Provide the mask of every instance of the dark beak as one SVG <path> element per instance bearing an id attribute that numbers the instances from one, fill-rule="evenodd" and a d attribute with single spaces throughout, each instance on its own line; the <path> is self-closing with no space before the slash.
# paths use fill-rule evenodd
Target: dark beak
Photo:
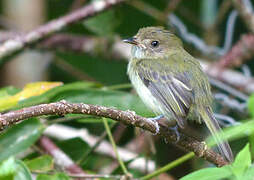
<path id="1" fill-rule="evenodd" d="M 123 42 L 135 45 L 138 45 L 138 41 L 137 43 L 136 38 L 130 37 L 132 38 L 124 39 Z"/>

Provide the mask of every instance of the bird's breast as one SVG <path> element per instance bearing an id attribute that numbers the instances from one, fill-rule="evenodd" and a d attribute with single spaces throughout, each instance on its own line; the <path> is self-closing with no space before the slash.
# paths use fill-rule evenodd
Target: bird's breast
<path id="1" fill-rule="evenodd" d="M 138 74 L 137 68 L 134 67 L 138 66 L 131 61 L 130 62 L 128 65 L 128 70 L 127 72 L 129 76 L 130 80 L 136 91 L 139 96 L 146 106 L 151 109 L 154 113 L 158 114 L 162 114 L 162 111 L 161 106 L 156 99 L 152 94 L 149 89 L 145 86 L 144 82 L 143 82 Z"/>

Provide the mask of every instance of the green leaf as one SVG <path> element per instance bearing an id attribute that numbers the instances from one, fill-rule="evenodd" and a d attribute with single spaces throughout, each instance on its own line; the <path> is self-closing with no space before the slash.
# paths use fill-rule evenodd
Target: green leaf
<path id="1" fill-rule="evenodd" d="M 250 167 L 251 163 L 251 156 L 249 148 L 249 144 L 247 144 L 238 154 L 236 157 L 236 158 L 233 164 L 232 165 L 233 169 L 232 169 L 235 176 L 238 178 L 242 177 L 245 171 Z"/>
<path id="2" fill-rule="evenodd" d="M 0 91 L 0 99 L 8 97 L 13 95 L 19 92 L 21 90 L 12 86 L 8 86 L 8 87 L 1 88 Z"/>
<path id="3" fill-rule="evenodd" d="M 128 77 L 126 73 L 127 69 L 127 62 L 125 61 L 114 61 L 110 58 L 111 59 L 101 56 L 93 56 L 86 54 L 80 54 L 67 52 L 63 53 L 57 52 L 56 54 L 59 59 L 61 59 L 78 70 L 78 71 L 82 72 L 87 76 L 91 77 L 98 82 L 100 82 L 106 85 L 120 84 L 128 82 Z M 104 54 L 107 53 L 106 51 Z"/>
<path id="4" fill-rule="evenodd" d="M 62 173 L 57 173 L 53 175 L 49 175 L 41 174 L 37 176 L 36 180 L 70 180 L 70 179 L 66 174 Z"/>
<path id="5" fill-rule="evenodd" d="M 9 109 L 11 107 L 16 106 L 14 105 L 18 103 L 17 102 L 13 102 L 13 99 L 11 97 L 15 95 L 22 90 L 15 88 L 11 86 L 10 86 L 8 87 L 7 87 L 0 89 L 0 111 L 3 111 Z"/>
<path id="6" fill-rule="evenodd" d="M 99 85 L 93 82 L 74 82 L 76 83 L 72 83 L 57 87 L 54 88 L 41 95 L 32 97 L 18 103 L 18 105 L 14 108 L 17 109 L 23 107 L 31 106 L 33 105 L 52 102 L 51 99 L 52 99 L 59 94 L 69 93 L 76 90 L 81 90 L 86 89 L 90 87 L 94 87 L 99 86 Z"/>
<path id="7" fill-rule="evenodd" d="M 96 89 L 85 89 L 81 91 L 72 91 L 59 94 L 51 101 L 58 101 L 62 99 L 64 99 L 70 102 L 82 103 L 91 104 L 101 105 L 109 107 L 114 107 L 118 109 L 125 110 L 130 110 L 134 111 L 138 114 L 144 116 L 152 116 L 153 114 L 149 109 L 145 107 L 145 106 L 138 96 L 130 93 L 119 91 L 115 91 Z"/>
<path id="8" fill-rule="evenodd" d="M 14 179 L 15 180 L 32 180 L 32 178 L 31 174 L 29 170 L 23 162 L 19 160 L 14 161 L 16 162 L 16 173 Z"/>
<path id="9" fill-rule="evenodd" d="M 199 170 L 187 175 L 180 179 L 181 180 L 220 180 L 224 178 L 228 178 L 233 174 L 228 166 L 225 166 L 221 168 L 214 167 L 216 168 L 207 168 Z"/>
<path id="10" fill-rule="evenodd" d="M 84 23 L 85 27 L 97 34 L 102 36 L 106 36 L 111 35 L 119 24 L 119 18 L 116 18 L 116 16 L 114 10 L 108 10 L 110 11 L 103 12 L 96 16 L 90 18 L 84 21 L 83 25 Z"/>
<path id="11" fill-rule="evenodd" d="M 38 119 L 34 118 L 32 119 L 26 120 L 21 123 L 7 129 L 4 133 L 0 134 L 0 161 L 4 160 L 11 156 L 23 151 L 33 144 L 40 136 L 44 130 L 44 126 Z"/>
<path id="12" fill-rule="evenodd" d="M 224 136 L 220 135 L 221 137 L 226 139 L 235 140 L 240 138 L 245 137 L 253 133 L 254 133 L 254 120 L 250 120 L 248 121 L 241 121 L 243 122 L 239 125 L 234 126 L 223 129 L 223 135 Z M 213 137 L 211 135 L 207 140 L 209 146 L 215 145 L 216 144 Z"/>
<path id="13" fill-rule="evenodd" d="M 16 160 L 12 157 L 4 161 L 0 164 L 0 179 L 3 180 L 32 180 L 31 174 L 30 173 L 28 169 L 22 161 L 18 160 Z"/>
<path id="14" fill-rule="evenodd" d="M 31 97 L 40 95 L 44 93 L 50 89 L 54 88 L 54 87 L 62 85 L 62 82 L 48 82 L 42 81 L 44 82 L 35 82 L 26 84 L 26 85 L 20 92 L 15 94 L 16 95 L 8 96 L 4 97 L 6 98 L 1 98 L 0 101 L 0 111 L 5 111 L 11 109 L 17 105 L 18 103 L 18 102 Z"/>
<path id="15" fill-rule="evenodd" d="M 80 158 L 90 150 L 90 146 L 85 142 L 79 138 L 71 138 L 73 139 L 64 140 L 60 142 L 57 142 L 58 147 L 66 153 L 72 160 L 76 161 L 80 160 Z"/>
<path id="16" fill-rule="evenodd" d="M 251 117 L 254 117 L 254 93 L 249 97 L 248 102 L 248 109 L 250 113 Z"/>
<path id="17" fill-rule="evenodd" d="M 13 180 L 15 173 L 16 168 L 15 165 L 15 159 L 12 157 L 4 161 L 0 164 L 0 179 L 11 180 Z"/>
<path id="18" fill-rule="evenodd" d="M 243 176 L 242 179 L 247 180 L 253 180 L 254 174 L 254 167 L 252 164 L 252 166 L 248 168 L 248 169 Z"/>
<path id="19" fill-rule="evenodd" d="M 43 155 L 43 156 L 38 157 L 31 160 L 25 161 L 25 163 L 31 171 L 37 171 L 35 170 L 39 171 L 37 170 L 44 171 L 48 171 L 53 169 L 53 158 L 51 156 L 47 155 Z"/>

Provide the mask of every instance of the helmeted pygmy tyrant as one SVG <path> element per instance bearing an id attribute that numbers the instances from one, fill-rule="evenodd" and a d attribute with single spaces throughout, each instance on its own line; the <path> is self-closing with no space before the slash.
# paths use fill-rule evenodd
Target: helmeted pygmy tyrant
<path id="1" fill-rule="evenodd" d="M 200 122 L 204 121 L 214 138 L 222 155 L 230 162 L 234 159 L 229 145 L 226 141 L 222 141 L 221 135 L 218 134 L 221 130 L 217 120 L 215 118 L 211 107 L 212 101 L 212 96 L 207 75 L 202 70 L 198 61 L 187 52 L 183 48 L 181 40 L 169 31 L 166 30 L 160 27 L 147 27 L 139 30 L 137 34 L 133 37 L 123 41 L 132 44 L 131 57 L 128 66 L 128 74 L 130 79 L 138 94 L 146 105 L 158 115 L 163 115 L 167 120 L 171 121 L 175 120 L 180 128 L 185 128 L 186 119 Z"/>

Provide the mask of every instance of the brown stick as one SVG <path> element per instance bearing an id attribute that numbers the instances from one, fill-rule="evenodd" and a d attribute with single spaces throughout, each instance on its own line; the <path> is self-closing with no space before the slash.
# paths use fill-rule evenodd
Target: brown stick
<path id="1" fill-rule="evenodd" d="M 232 0 L 234 6 L 237 10 L 245 23 L 248 29 L 253 33 L 254 33 L 254 15 L 250 10 L 249 8 L 248 10 L 248 6 L 247 8 L 242 1 L 243 0 Z"/>
<path id="2" fill-rule="evenodd" d="M 4 127 L 12 125 L 28 118 L 35 117 L 43 115 L 63 115 L 71 113 L 74 114 L 85 114 L 92 115 L 109 118 L 123 123 L 127 125 L 132 125 L 143 129 L 155 134 L 159 135 L 164 138 L 169 142 L 171 142 L 178 146 L 187 151 L 193 151 L 198 157 L 202 157 L 208 161 L 218 166 L 223 166 L 229 163 L 224 160 L 222 156 L 216 153 L 210 149 L 202 142 L 197 141 L 197 140 L 182 133 L 180 134 L 180 138 L 178 141 L 174 130 L 172 130 L 162 124 L 157 123 L 148 119 L 135 114 L 135 112 L 131 111 L 124 111 L 106 107 L 102 106 L 85 104 L 81 103 L 68 103 L 63 100 L 63 101 L 47 104 L 43 104 L 29 107 L 18 110 L 5 113 L 0 115 L 0 128 L 3 129 Z"/>
<path id="3" fill-rule="evenodd" d="M 23 35 L 19 35 L 12 39 L 10 39 L 6 41 L 2 44 L 0 46 L 0 64 L 4 63 L 6 61 L 6 57 L 8 57 L 18 52 L 23 49 L 27 46 L 32 44 L 33 43 L 37 42 L 43 38 L 44 38 L 55 32 L 59 31 L 68 25 L 92 16 L 99 12 L 101 12 L 105 10 L 110 8 L 112 6 L 120 3 L 124 1 L 125 0 L 102 0 L 98 1 L 94 1 L 90 4 L 82 8 L 76 10 L 71 13 L 64 16 L 58 19 L 52 21 L 28 33 Z"/>
<path id="4" fill-rule="evenodd" d="M 223 69 L 229 67 L 237 67 L 243 64 L 244 62 L 252 57 L 254 53 L 254 35 L 252 34 L 246 34 L 241 37 L 241 38 L 232 48 L 229 52 L 225 55 L 217 62 L 215 63 L 219 66 L 218 67 Z"/>
<path id="5" fill-rule="evenodd" d="M 70 157 L 66 155 L 63 151 L 56 146 L 56 144 L 47 137 L 46 136 L 42 136 L 38 141 L 40 146 L 49 154 L 54 158 L 56 164 L 65 170 L 66 172 L 79 175 L 86 175 L 86 174 L 78 165 L 74 163 Z M 78 178 L 77 180 L 82 180 L 82 178 Z"/>

